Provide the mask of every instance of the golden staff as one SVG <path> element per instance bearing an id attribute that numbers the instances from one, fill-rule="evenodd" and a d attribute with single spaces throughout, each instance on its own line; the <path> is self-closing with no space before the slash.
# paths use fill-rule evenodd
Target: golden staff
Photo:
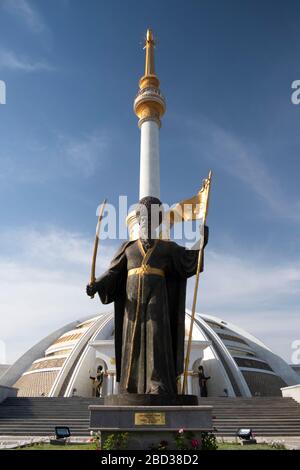
<path id="1" fill-rule="evenodd" d="M 204 229 L 207 216 L 209 200 L 210 189 L 212 173 L 210 170 L 208 177 L 204 182 L 204 188 L 206 189 L 207 195 L 203 212 L 203 221 L 201 227 L 203 229 L 198 256 L 196 278 L 193 299 L 190 327 L 187 348 L 186 356 L 185 361 L 184 373 L 182 389 L 182 394 L 185 394 L 187 383 L 188 368 L 189 364 L 191 348 L 192 340 L 192 334 L 195 315 L 199 282 L 200 272 L 201 266 L 203 261 L 204 243 Z"/>
<path id="2" fill-rule="evenodd" d="M 96 268 L 96 263 L 98 247 L 99 243 L 99 239 L 101 224 L 103 217 L 104 210 L 107 200 L 105 199 L 102 204 L 99 213 L 99 215 L 96 230 L 96 234 L 95 239 L 93 253 L 91 271 L 90 284 L 92 285 L 95 283 L 96 279 L 96 274 L 95 276 Z M 94 295 L 90 296 L 93 300 L 94 296 Z"/>

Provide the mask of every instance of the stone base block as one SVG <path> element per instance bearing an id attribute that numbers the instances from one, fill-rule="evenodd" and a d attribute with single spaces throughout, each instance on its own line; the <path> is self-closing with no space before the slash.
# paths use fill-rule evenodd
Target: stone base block
<path id="1" fill-rule="evenodd" d="M 193 432 L 193 438 L 199 440 L 201 431 L 212 431 L 213 427 L 212 418 L 212 406 L 135 406 L 119 406 L 89 405 L 90 415 L 90 430 L 101 431 L 101 442 L 103 444 L 109 435 L 115 432 L 128 432 L 129 436 L 127 448 L 131 450 L 148 449 L 153 446 L 157 447 L 161 441 L 165 441 L 169 442 L 168 449 L 174 444 L 175 433 L 182 429 Z"/>

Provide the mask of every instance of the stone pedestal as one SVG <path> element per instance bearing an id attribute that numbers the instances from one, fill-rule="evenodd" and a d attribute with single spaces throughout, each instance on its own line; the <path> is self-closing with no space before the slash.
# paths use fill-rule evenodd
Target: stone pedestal
<path id="1" fill-rule="evenodd" d="M 174 449 L 175 445 L 174 440 L 176 432 L 180 429 L 193 432 L 193 437 L 199 439 L 201 431 L 212 431 L 213 427 L 212 418 L 212 407 L 210 406 L 146 406 L 133 406 L 125 405 L 119 406 L 89 405 L 90 415 L 90 429 L 96 431 L 101 431 L 101 443 L 103 444 L 108 436 L 114 432 L 128 432 L 129 436 L 127 449 L 134 450 L 149 449 L 154 446 L 157 447 L 162 440 L 169 442 L 168 449 Z"/>

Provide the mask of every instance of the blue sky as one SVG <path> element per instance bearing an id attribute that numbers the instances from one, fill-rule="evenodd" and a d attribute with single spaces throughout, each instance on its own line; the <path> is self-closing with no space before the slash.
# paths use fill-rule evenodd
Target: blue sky
<path id="1" fill-rule="evenodd" d="M 299 301 L 300 260 L 299 245 L 300 211 L 299 179 L 300 167 L 300 107 L 291 103 L 291 83 L 300 77 L 299 52 L 300 6 L 298 1 L 238 0 L 139 1 L 65 0 L 0 0 L 0 77 L 7 85 L 7 104 L 0 107 L 0 216 L 0 279 L 1 283 L 0 306 L 4 321 L 0 339 L 6 343 L 7 361 L 12 361 L 41 336 L 72 319 L 101 311 L 102 306 L 84 297 L 84 286 L 88 278 L 92 241 L 96 224 L 95 207 L 106 196 L 111 203 L 116 203 L 120 194 L 128 194 L 130 204 L 137 201 L 139 172 L 139 131 L 132 105 L 144 64 L 142 45 L 146 27 L 152 27 L 157 38 L 156 67 L 168 105 L 161 130 L 161 199 L 170 204 L 194 194 L 211 167 L 214 174 L 209 220 L 211 232 L 198 306 L 199 311 L 224 317 L 255 334 L 274 350 L 290 361 L 292 352 L 291 342 L 300 338 Z M 117 244 L 105 240 L 100 250 L 99 272 L 106 267 Z M 190 282 L 188 304 L 193 286 Z"/>

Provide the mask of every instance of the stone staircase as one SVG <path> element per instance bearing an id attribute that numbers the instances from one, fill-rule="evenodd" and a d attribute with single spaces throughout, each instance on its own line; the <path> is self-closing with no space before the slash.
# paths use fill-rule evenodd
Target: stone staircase
<path id="1" fill-rule="evenodd" d="M 232 398 L 199 398 L 199 404 L 213 405 L 213 420 L 217 435 L 228 436 L 234 436 L 239 428 L 243 427 L 252 429 L 256 436 L 300 436 L 300 404 L 291 398 L 275 397 Z"/>
<path id="2" fill-rule="evenodd" d="M 29 436 L 46 436 L 53 435 L 55 426 L 68 426 L 73 436 L 89 436 L 89 415 L 88 406 L 91 404 L 103 404 L 102 398 L 83 398 L 79 397 L 67 398 L 54 397 L 56 398 L 40 397 L 29 398 L 21 397 L 19 398 L 8 398 L 0 404 L 0 435 Z"/>
<path id="3" fill-rule="evenodd" d="M 93 404 L 103 404 L 103 400 L 98 398 L 83 398 L 79 397 L 67 398 L 48 398 L 44 397 L 32 398 L 23 398 L 8 398 L 0 404 L 0 436 L 46 436 L 53 435 L 55 426 L 60 425 L 69 426 L 73 436 L 89 436 L 89 418 L 88 405 Z M 300 436 L 300 405 L 291 398 L 273 397 L 241 398 L 215 398 L 199 398 L 199 404 L 213 406 L 214 425 L 217 430 L 215 434 L 225 436 L 234 436 L 239 427 L 251 427 L 256 436 Z"/>

